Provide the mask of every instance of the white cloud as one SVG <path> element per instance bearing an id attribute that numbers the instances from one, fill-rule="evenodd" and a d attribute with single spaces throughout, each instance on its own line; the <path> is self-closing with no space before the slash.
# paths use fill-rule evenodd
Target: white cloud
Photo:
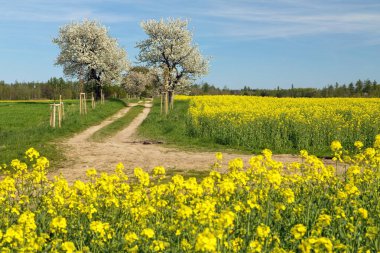
<path id="1" fill-rule="evenodd" d="M 213 35 L 240 37 L 254 39 L 297 36 L 304 35 L 314 35 L 330 33 L 335 34 L 348 33 L 354 33 L 379 34 L 380 16 L 380 4 L 372 4 L 368 5 L 338 3 L 332 4 L 323 3 L 311 5 L 305 1 L 296 0 L 292 1 L 275 1 L 275 4 L 264 1 L 257 1 L 253 4 L 246 1 L 228 2 L 216 5 L 212 8 L 202 12 L 202 15 L 218 21 L 217 26 L 218 30 L 214 31 Z"/>
<path id="2" fill-rule="evenodd" d="M 103 2 L 99 0 L 84 0 L 76 1 L 72 0 L 64 1 L 56 0 L 52 1 L 42 0 L 28 0 L 26 1 L 10 1 L 2 4 L 2 15 L 0 15 L 0 21 L 20 21 L 43 22 L 67 22 L 76 20 L 91 19 L 99 20 L 99 21 L 107 23 L 115 23 L 135 21 L 137 20 L 129 15 L 121 14 L 110 11 L 104 11 L 97 7 L 97 3 Z"/>
<path id="3" fill-rule="evenodd" d="M 205 1 L 196 0 L 181 3 L 171 0 L 141 0 L 137 1 L 127 0 L 110 0 L 106 1 L 98 0 L 14 0 L 1 2 L 3 10 L 0 21 L 56 22 L 61 23 L 76 20 L 81 20 L 85 18 L 98 20 L 105 23 L 118 23 L 133 22 L 138 24 L 142 19 L 173 16 L 191 19 L 190 27 L 196 25 L 197 36 L 207 37 L 212 36 L 246 40 L 267 38 L 288 37 L 325 34 L 363 34 L 376 38 L 380 36 L 380 2 L 376 0 L 353 0 L 349 1 L 335 0 L 318 0 L 314 1 L 298 0 L 211 0 Z"/>

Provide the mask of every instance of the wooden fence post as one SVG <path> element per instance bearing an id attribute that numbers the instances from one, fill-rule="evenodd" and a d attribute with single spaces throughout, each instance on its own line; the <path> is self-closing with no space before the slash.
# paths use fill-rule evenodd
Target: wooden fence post
<path id="1" fill-rule="evenodd" d="M 65 118 L 64 105 L 63 100 L 62 102 L 62 97 L 60 94 L 60 104 L 61 116 L 63 120 Z"/>
<path id="2" fill-rule="evenodd" d="M 80 93 L 80 114 L 87 114 L 87 110 L 86 97 L 86 93 Z"/>
<path id="3" fill-rule="evenodd" d="M 168 112 L 168 108 L 169 110 L 168 105 L 169 107 L 168 102 L 168 92 L 165 92 L 165 113 L 167 116 Z"/>
<path id="4" fill-rule="evenodd" d="M 93 95 L 93 91 L 91 94 L 91 100 L 92 104 L 91 102 L 92 106 L 92 109 L 95 109 L 95 100 Z"/>
<path id="5" fill-rule="evenodd" d="M 160 106 L 161 112 L 161 116 L 163 112 L 163 94 L 161 91 L 161 97 L 160 95 L 161 101 Z"/>
<path id="6" fill-rule="evenodd" d="M 102 88 L 101 91 L 101 104 L 104 104 L 104 96 Z"/>

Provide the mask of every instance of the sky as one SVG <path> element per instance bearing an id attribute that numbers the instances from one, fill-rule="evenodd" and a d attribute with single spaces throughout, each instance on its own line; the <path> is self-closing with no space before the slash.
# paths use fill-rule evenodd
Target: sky
<path id="1" fill-rule="evenodd" d="M 160 0 L 16 0 L 0 0 L 0 79 L 8 83 L 19 81 L 45 81 L 52 77 L 64 77 L 62 67 L 53 65 L 59 53 L 59 47 L 52 43 L 52 39 L 58 36 L 59 28 L 71 22 L 79 22 L 85 19 L 98 21 L 108 28 L 110 36 L 114 37 L 127 52 L 129 61 L 138 66 L 136 43 L 147 38 L 140 25 L 143 20 L 174 17 L 189 20 L 189 28 L 193 34 L 193 40 L 199 47 L 202 54 L 210 58 L 209 74 L 197 80 L 198 83 L 207 82 L 221 88 L 225 86 L 232 89 L 238 89 L 248 86 L 252 88 L 274 88 L 307 87 L 321 88 L 329 84 L 354 82 L 367 79 L 380 81 L 380 0 L 374 0 L 196 0 L 188 1 Z"/>

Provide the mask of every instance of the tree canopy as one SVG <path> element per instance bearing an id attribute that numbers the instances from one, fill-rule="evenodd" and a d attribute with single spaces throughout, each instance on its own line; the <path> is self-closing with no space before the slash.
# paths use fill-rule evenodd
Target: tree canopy
<path id="1" fill-rule="evenodd" d="M 156 82 L 156 76 L 154 70 L 151 70 L 147 68 L 139 66 L 135 66 L 130 69 L 129 73 L 125 77 L 122 82 L 122 85 L 128 94 L 134 96 L 143 96 L 141 95 L 149 96 L 153 96 L 155 93 L 155 89 L 154 85 Z"/>
<path id="2" fill-rule="evenodd" d="M 138 58 L 139 61 L 145 63 L 149 66 L 158 68 L 162 71 L 161 75 L 163 80 L 163 89 L 167 91 L 174 90 L 189 83 L 187 80 L 192 79 L 207 74 L 208 70 L 208 59 L 202 56 L 198 47 L 192 41 L 192 34 L 188 29 L 188 20 L 174 19 L 170 18 L 166 20 L 148 20 L 141 23 L 142 28 L 148 36 L 148 38 L 136 44 L 140 51 Z"/>
<path id="3" fill-rule="evenodd" d="M 74 77 L 80 80 L 91 81 L 96 81 L 96 92 L 98 98 L 99 96 L 101 87 L 105 82 L 110 84 L 119 82 L 123 73 L 128 69 L 129 65 L 126 56 L 126 52 L 123 48 L 119 47 L 117 40 L 109 36 L 107 28 L 95 21 L 86 21 L 80 22 L 74 22 L 66 25 L 60 28 L 58 37 L 53 39 L 53 42 L 57 44 L 61 51 L 56 61 L 56 65 L 62 65 L 64 74 L 69 77 Z"/>

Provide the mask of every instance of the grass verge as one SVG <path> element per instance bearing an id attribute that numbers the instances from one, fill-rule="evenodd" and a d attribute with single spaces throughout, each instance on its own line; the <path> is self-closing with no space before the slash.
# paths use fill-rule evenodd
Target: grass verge
<path id="1" fill-rule="evenodd" d="M 122 117 L 118 119 L 94 133 L 90 138 L 94 141 L 100 142 L 109 137 L 111 137 L 131 123 L 133 119 L 143 111 L 144 107 L 142 106 L 135 106 L 130 108 L 128 112 Z"/>
<path id="2" fill-rule="evenodd" d="M 85 115 L 79 115 L 79 102 L 76 100 L 65 101 L 65 118 L 62 123 L 62 128 L 56 128 L 54 129 L 49 126 L 49 101 L 45 102 L 0 102 L 0 164 L 5 163 L 9 163 L 12 159 L 24 157 L 24 153 L 28 148 L 33 147 L 50 160 L 53 168 L 59 164 L 64 158 L 62 149 L 58 144 L 60 139 L 72 135 L 100 122 L 124 107 L 124 103 L 119 100 L 110 100 L 102 105 L 97 105 L 96 109 L 92 110 L 90 101 L 87 103 L 88 113 Z"/>

